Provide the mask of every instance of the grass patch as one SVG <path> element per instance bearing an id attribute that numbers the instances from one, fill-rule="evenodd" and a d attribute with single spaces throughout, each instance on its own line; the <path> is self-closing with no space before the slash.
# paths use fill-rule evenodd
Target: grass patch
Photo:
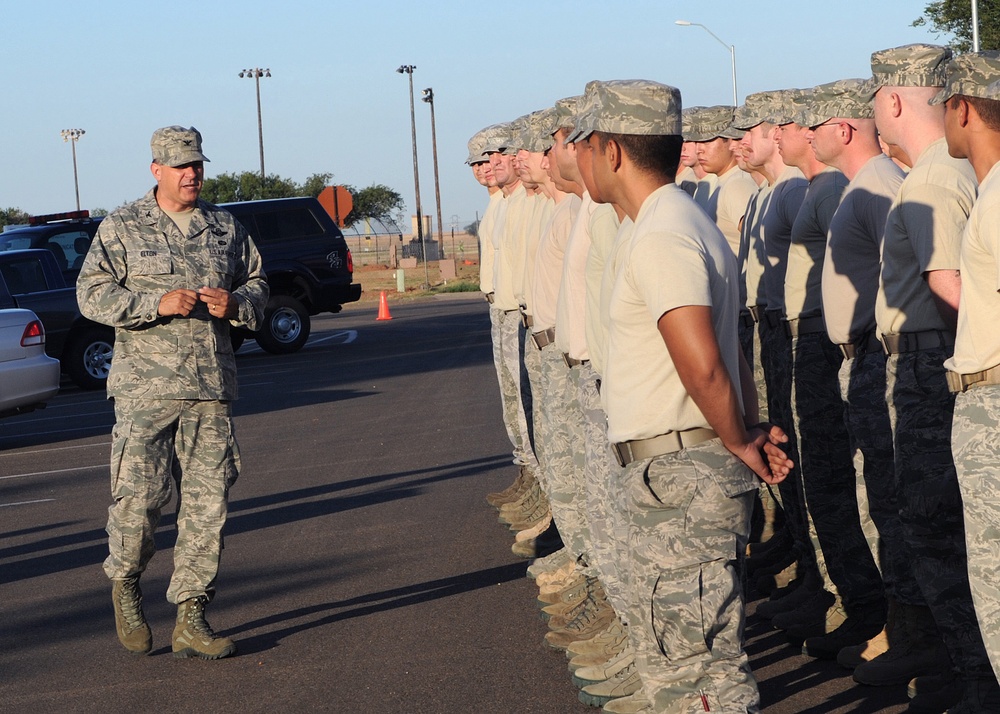
<path id="1" fill-rule="evenodd" d="M 434 289 L 434 292 L 445 293 L 468 292 L 476 292 L 480 290 L 479 284 L 477 283 L 466 281 L 458 281 Z"/>

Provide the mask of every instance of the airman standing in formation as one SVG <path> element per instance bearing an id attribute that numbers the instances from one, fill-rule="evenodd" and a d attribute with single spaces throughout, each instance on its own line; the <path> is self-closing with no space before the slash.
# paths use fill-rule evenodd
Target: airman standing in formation
<path id="1" fill-rule="evenodd" d="M 745 555 L 755 589 L 771 597 L 756 609 L 806 654 L 838 660 L 862 683 L 911 687 L 910 712 L 1000 712 L 1000 590 L 994 581 L 1000 552 L 996 422 L 1000 415 L 1000 338 L 997 331 L 1000 247 L 993 169 L 1000 160 L 1000 54 L 976 53 L 953 60 L 946 49 L 919 44 L 874 53 L 871 80 L 842 80 L 809 89 L 753 93 L 742 106 L 682 108 L 679 89 L 647 80 L 589 82 L 583 94 L 473 136 L 469 159 L 478 181 L 489 187 L 484 158 L 501 193 L 483 215 L 483 291 L 492 296 L 491 317 L 506 418 L 529 380 L 537 419 L 519 443 L 516 419 L 508 426 L 520 471 L 510 488 L 489 498 L 518 533 L 513 552 L 536 559 L 527 572 L 539 585 L 548 646 L 566 651 L 581 701 L 609 712 L 759 711 L 759 696 L 743 645 Z M 767 524 L 749 549 L 754 496 L 761 492 Z M 517 352 L 510 312 L 531 332 L 527 355 Z M 541 547 L 546 532 L 559 532 L 552 550 Z"/>

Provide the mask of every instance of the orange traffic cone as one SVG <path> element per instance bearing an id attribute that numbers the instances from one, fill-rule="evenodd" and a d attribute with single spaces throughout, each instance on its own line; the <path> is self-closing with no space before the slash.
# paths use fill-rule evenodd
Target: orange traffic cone
<path id="1" fill-rule="evenodd" d="M 392 319 L 387 302 L 386 292 L 383 290 L 380 294 L 377 321 L 388 320 Z"/>

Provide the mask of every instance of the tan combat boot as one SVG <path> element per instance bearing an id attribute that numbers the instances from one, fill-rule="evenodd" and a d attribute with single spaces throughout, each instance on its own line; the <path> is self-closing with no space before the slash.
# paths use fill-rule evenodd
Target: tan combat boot
<path id="1" fill-rule="evenodd" d="M 232 639 L 217 637 L 205 619 L 204 608 L 208 601 L 206 595 L 182 601 L 178 606 L 177 617 L 172 639 L 172 648 L 174 656 L 180 658 L 196 657 L 211 660 L 227 657 L 237 652 Z"/>
<path id="2" fill-rule="evenodd" d="M 142 607 L 142 594 L 139 584 L 139 578 L 139 576 L 113 581 L 113 602 L 117 635 L 121 643 L 130 653 L 144 655 L 151 651 L 151 631 L 145 619 Z"/>

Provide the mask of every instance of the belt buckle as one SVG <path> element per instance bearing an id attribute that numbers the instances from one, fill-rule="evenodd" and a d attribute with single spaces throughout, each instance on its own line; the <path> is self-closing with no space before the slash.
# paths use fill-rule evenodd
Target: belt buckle
<path id="1" fill-rule="evenodd" d="M 629 462 L 625 460 L 625 454 L 622 453 L 623 449 L 628 449 L 628 444 L 624 442 L 620 443 L 612 443 L 611 447 L 616 459 L 616 460 L 620 467 L 625 468 Z"/>

